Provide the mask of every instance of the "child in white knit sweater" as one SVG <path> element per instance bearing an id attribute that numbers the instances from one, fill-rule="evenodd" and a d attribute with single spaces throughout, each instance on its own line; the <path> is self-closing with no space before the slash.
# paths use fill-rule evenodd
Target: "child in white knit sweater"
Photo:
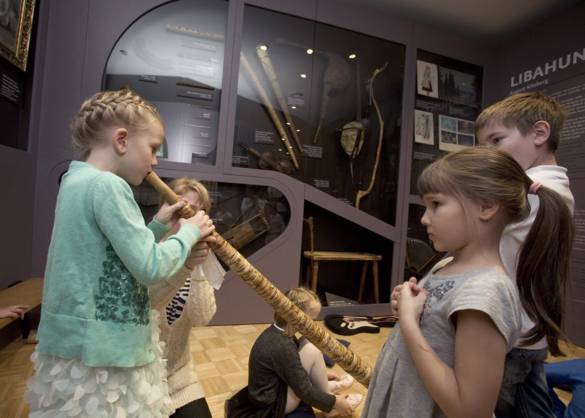
<path id="1" fill-rule="evenodd" d="M 216 311 L 214 289 L 210 282 L 217 286 L 223 279 L 225 272 L 208 246 L 206 241 L 201 241 L 193 248 L 188 262 L 173 278 L 164 283 L 151 288 L 151 298 L 153 305 L 161 314 L 161 340 L 166 343 L 166 350 L 169 390 L 173 407 L 176 411 L 171 418 L 192 417 L 211 418 L 211 414 L 198 378 L 189 348 L 189 335 L 192 327 L 207 325 Z M 195 180 L 181 177 L 170 184 L 171 188 L 186 201 L 195 211 L 202 210 L 208 213 L 210 208 L 210 198 L 205 186 Z M 178 291 L 170 283 L 176 283 L 177 276 L 182 276 L 184 284 Z"/>

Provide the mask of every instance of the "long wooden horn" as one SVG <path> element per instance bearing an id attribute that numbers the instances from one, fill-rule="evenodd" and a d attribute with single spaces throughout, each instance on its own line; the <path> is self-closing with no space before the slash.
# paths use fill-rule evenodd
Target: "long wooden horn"
<path id="1" fill-rule="evenodd" d="M 247 59 L 243 53 L 240 54 L 242 67 L 252 82 L 252 86 L 254 87 L 280 136 L 288 152 L 290 158 L 294 166 L 298 171 L 299 165 L 296 155 L 286 132 L 270 100 L 268 95 Z"/>
<path id="2" fill-rule="evenodd" d="M 367 387 L 370 379 L 371 371 L 371 366 L 365 363 L 353 352 L 341 344 L 325 330 L 315 322 L 295 305 L 261 273 L 253 266 L 234 248 L 216 232 L 214 232 L 215 243 L 209 243 L 215 254 L 233 270 L 235 274 L 243 280 L 257 292 L 276 312 L 323 352 L 329 356 L 358 381 Z M 167 184 L 162 181 L 156 173 L 152 172 L 147 175 L 146 179 L 164 198 L 170 204 L 176 203 L 180 199 Z M 182 216 L 189 217 L 194 215 L 194 211 L 189 206 L 188 209 L 181 212 Z"/>

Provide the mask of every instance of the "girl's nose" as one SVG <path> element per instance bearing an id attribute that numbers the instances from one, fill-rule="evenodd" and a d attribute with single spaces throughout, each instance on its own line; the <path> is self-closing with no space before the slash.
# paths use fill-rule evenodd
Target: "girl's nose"
<path id="1" fill-rule="evenodd" d="M 428 212 L 428 208 L 424 213 L 420 220 L 422 225 L 428 226 L 430 223 Z"/>

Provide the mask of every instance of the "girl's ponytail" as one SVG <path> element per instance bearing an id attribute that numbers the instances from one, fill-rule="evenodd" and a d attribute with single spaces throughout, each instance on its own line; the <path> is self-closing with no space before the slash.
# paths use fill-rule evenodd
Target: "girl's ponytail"
<path id="1" fill-rule="evenodd" d="M 574 233 L 574 227 L 571 213 L 567 205 L 557 193 L 542 186 L 537 192 L 540 203 L 536 218 L 524 242 L 520 255 L 517 270 L 517 284 L 522 304 L 528 315 L 536 324 L 526 337 L 526 345 L 534 344 L 545 336 L 551 355 L 563 355 L 559 345 L 559 338 L 562 334 L 565 287 L 568 276 L 569 264 Z"/>

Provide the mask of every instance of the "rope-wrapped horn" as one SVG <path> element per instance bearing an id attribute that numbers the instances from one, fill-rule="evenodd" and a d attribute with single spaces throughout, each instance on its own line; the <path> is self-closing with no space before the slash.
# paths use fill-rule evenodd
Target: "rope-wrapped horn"
<path id="1" fill-rule="evenodd" d="M 349 349 L 341 344 L 295 305 L 261 273 L 253 266 L 234 248 L 216 232 L 214 231 L 215 243 L 210 244 L 215 254 L 232 269 L 234 273 L 255 290 L 276 312 L 323 352 L 329 356 L 358 381 L 367 387 L 370 379 L 371 367 Z M 162 181 L 155 173 L 151 171 L 145 179 L 163 196 L 167 203 L 171 204 L 175 203 L 180 199 L 167 184 Z M 189 217 L 194 215 L 194 211 L 189 207 L 184 207 L 180 216 Z"/>

